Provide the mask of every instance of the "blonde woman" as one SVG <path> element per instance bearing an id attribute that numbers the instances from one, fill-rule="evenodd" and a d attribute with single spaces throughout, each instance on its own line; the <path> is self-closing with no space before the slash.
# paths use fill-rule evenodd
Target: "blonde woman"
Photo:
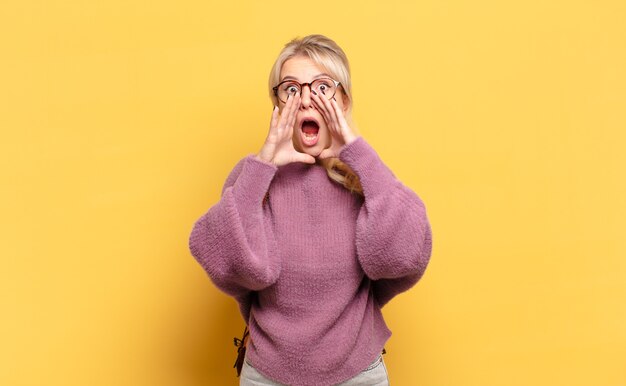
<path id="1" fill-rule="evenodd" d="M 358 134 L 351 118 L 352 99 L 349 63 L 343 50 L 332 40 L 322 35 L 310 35 L 287 43 L 276 60 L 270 74 L 269 84 L 270 96 L 274 104 L 268 135 L 258 154 L 249 154 L 235 165 L 223 186 L 221 199 L 195 222 L 189 241 L 190 250 L 217 288 L 236 299 L 250 334 L 240 379 L 240 385 L 389 385 L 389 379 L 381 353 L 391 335 L 380 309 L 396 295 L 409 289 L 422 277 L 431 256 L 432 235 L 424 204 L 414 192 L 399 181 L 364 138 Z"/>

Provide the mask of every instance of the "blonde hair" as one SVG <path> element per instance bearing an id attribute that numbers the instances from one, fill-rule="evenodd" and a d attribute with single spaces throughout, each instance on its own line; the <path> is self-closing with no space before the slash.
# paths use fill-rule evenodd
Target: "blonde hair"
<path id="1" fill-rule="evenodd" d="M 343 50 L 331 39 L 323 35 L 315 34 L 299 38 L 295 38 L 285 45 L 278 56 L 270 72 L 268 85 L 270 97 L 274 105 L 278 106 L 278 101 L 273 91 L 273 87 L 279 82 L 280 74 L 283 64 L 289 59 L 296 56 L 306 56 L 336 80 L 340 82 L 343 93 L 349 101 L 348 109 L 345 115 L 346 120 L 355 133 L 359 132 L 352 118 L 352 111 L 353 103 L 349 62 Z M 329 178 L 345 187 L 349 191 L 363 196 L 363 190 L 359 178 L 349 166 L 336 157 L 319 160 L 321 165 L 325 168 Z"/>

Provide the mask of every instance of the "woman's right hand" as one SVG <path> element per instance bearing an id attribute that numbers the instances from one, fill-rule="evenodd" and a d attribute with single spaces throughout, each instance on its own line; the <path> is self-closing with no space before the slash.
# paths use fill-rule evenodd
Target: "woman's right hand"
<path id="1" fill-rule="evenodd" d="M 274 108 L 270 125 L 270 130 L 263 146 L 257 156 L 260 160 L 272 163 L 277 166 L 279 166 L 294 162 L 302 162 L 311 164 L 315 163 L 315 158 L 310 155 L 296 151 L 293 145 L 292 139 L 297 112 L 300 106 L 301 98 L 297 93 L 294 97 L 289 97 L 280 115 L 278 107 Z"/>

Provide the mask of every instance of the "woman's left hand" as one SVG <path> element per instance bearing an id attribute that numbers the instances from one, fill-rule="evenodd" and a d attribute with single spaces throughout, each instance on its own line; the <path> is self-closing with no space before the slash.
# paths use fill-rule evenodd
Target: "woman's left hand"
<path id="1" fill-rule="evenodd" d="M 311 97 L 317 108 L 322 114 L 331 135 L 331 146 L 321 152 L 318 158 L 323 159 L 333 157 L 338 157 L 341 148 L 357 139 L 358 137 L 349 126 L 346 121 L 340 106 L 339 106 L 334 97 L 330 100 L 324 97 L 311 93 Z"/>

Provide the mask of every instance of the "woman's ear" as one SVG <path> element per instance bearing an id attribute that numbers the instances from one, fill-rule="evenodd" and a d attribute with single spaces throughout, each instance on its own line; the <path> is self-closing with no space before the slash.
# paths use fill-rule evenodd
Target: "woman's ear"
<path id="1" fill-rule="evenodd" d="M 348 111 L 350 108 L 350 100 L 346 94 L 342 92 L 341 94 L 342 94 L 343 109 L 344 113 Z"/>

